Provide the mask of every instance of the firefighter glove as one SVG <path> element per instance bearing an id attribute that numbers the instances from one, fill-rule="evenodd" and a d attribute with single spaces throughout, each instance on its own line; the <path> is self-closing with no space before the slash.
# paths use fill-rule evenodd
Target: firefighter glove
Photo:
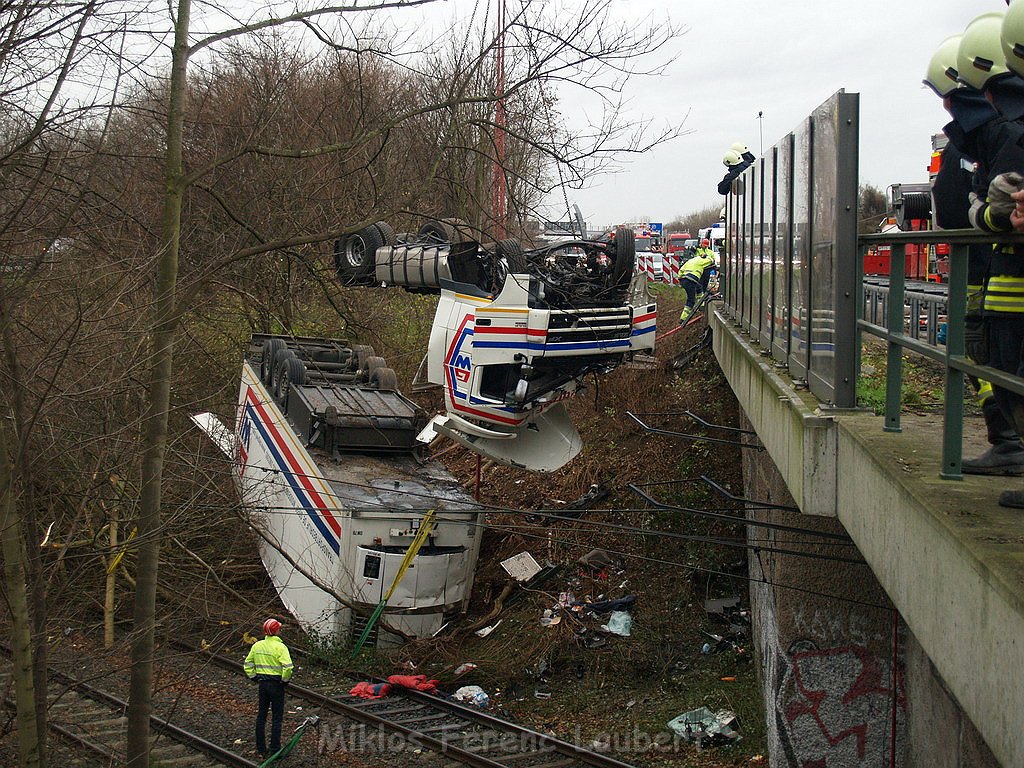
<path id="1" fill-rule="evenodd" d="M 984 365 L 988 363 L 988 326 L 980 317 L 968 315 L 965 319 L 964 333 L 965 353 L 975 364 Z"/>

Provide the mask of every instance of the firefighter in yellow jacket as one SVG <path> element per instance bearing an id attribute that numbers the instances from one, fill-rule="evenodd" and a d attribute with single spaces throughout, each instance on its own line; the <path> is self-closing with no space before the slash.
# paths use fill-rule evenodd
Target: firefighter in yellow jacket
<path id="1" fill-rule="evenodd" d="M 680 317 L 680 325 L 685 325 L 693 313 L 698 299 L 698 295 L 707 292 L 710 279 L 716 269 L 716 260 L 708 239 L 702 239 L 694 255 L 680 266 L 679 273 L 680 282 L 687 294 L 687 300 Z"/>
<path id="2" fill-rule="evenodd" d="M 257 752 L 263 757 L 268 754 L 265 736 L 265 724 L 268 708 L 271 714 L 270 754 L 280 750 L 284 707 L 285 688 L 293 673 L 293 666 L 288 649 L 278 635 L 282 624 L 272 617 L 263 623 L 264 639 L 253 644 L 244 662 L 243 668 L 248 678 L 259 684 L 258 709 L 255 730 Z"/>

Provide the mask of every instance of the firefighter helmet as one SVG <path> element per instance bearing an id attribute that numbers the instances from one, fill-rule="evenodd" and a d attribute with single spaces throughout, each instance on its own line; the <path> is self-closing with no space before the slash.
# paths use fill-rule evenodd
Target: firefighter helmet
<path id="1" fill-rule="evenodd" d="M 1005 11 L 996 11 L 982 14 L 969 23 L 962 36 L 957 55 L 957 70 L 959 78 L 962 82 L 979 90 L 984 90 L 989 80 L 993 77 L 1007 72 L 1000 33 Z"/>
<path id="2" fill-rule="evenodd" d="M 1009 4 L 1002 23 L 1001 32 L 1001 43 L 1007 67 L 1016 74 L 1024 77 L 1024 2 L 1020 0 L 1015 0 Z"/>
<path id="3" fill-rule="evenodd" d="M 703 248 L 711 247 L 710 246 L 710 240 L 705 238 L 701 240 L 699 246 Z"/>
<path id="4" fill-rule="evenodd" d="M 723 158 L 723 164 L 729 167 L 737 165 L 741 163 L 742 159 L 739 153 L 733 149 L 727 150 Z"/>
<path id="5" fill-rule="evenodd" d="M 273 618 L 268 618 L 263 624 L 263 630 L 266 635 L 277 635 L 281 627 L 281 623 L 277 620 Z"/>
<path id="6" fill-rule="evenodd" d="M 748 152 L 749 150 L 746 144 L 738 141 L 733 143 L 730 148 L 732 150 L 736 152 L 741 155 Z"/>
<path id="7" fill-rule="evenodd" d="M 957 66 L 957 56 L 962 35 L 956 35 L 947 38 L 940 44 L 929 62 L 923 83 L 929 87 L 942 99 L 959 86 Z"/>

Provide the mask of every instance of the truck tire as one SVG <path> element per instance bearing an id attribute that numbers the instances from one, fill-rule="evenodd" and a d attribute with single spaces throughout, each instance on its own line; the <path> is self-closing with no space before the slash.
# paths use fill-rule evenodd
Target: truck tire
<path id="1" fill-rule="evenodd" d="M 620 226 L 615 229 L 615 257 L 612 274 L 613 286 L 619 287 L 627 284 L 632 277 L 635 267 L 636 256 L 635 243 L 635 234 L 632 229 Z"/>
<path id="2" fill-rule="evenodd" d="M 454 226 L 444 221 L 430 220 L 420 227 L 418 233 L 422 239 L 428 242 L 436 244 L 447 243 L 457 243 L 462 241 Z"/>
<path id="3" fill-rule="evenodd" d="M 381 237 L 384 246 L 395 246 L 399 242 L 398 237 L 393 227 L 384 221 L 378 221 L 373 225 L 378 231 Z"/>
<path id="4" fill-rule="evenodd" d="M 306 367 L 298 357 L 285 357 L 282 362 L 280 375 L 278 376 L 277 387 L 275 391 L 275 398 L 282 408 L 286 407 L 289 393 L 294 386 L 300 386 L 306 383 Z"/>
<path id="5" fill-rule="evenodd" d="M 529 264 L 524 255 L 524 251 L 519 242 L 513 239 L 501 239 L 496 244 L 496 253 L 499 258 L 504 258 L 508 266 L 508 274 L 529 274 Z"/>
<path id="6" fill-rule="evenodd" d="M 371 356 L 366 358 L 365 369 L 367 377 L 367 381 L 372 381 L 373 374 L 379 369 L 386 367 L 386 362 L 384 358 L 379 356 Z"/>
<path id="7" fill-rule="evenodd" d="M 263 382 L 267 384 L 271 382 L 275 354 L 280 350 L 285 348 L 285 342 L 281 339 L 273 338 L 267 340 L 263 345 L 262 350 L 260 376 Z"/>
<path id="8" fill-rule="evenodd" d="M 366 369 L 366 362 L 368 358 L 374 356 L 375 352 L 371 345 L 354 345 L 352 348 L 354 367 L 352 368 L 353 372 L 362 371 Z"/>
<path id="9" fill-rule="evenodd" d="M 285 361 L 292 358 L 297 358 L 295 352 L 290 349 L 280 349 L 275 352 L 272 364 L 271 377 L 268 388 L 275 399 L 279 390 L 280 383 L 280 379 L 285 370 Z"/>
<path id="10" fill-rule="evenodd" d="M 393 369 L 386 367 L 378 367 L 371 375 L 369 383 L 371 387 L 381 390 L 387 390 L 398 391 L 398 386 L 397 375 Z"/>
<path id="11" fill-rule="evenodd" d="M 374 279 L 375 271 L 375 251 L 384 245 L 381 233 L 376 224 L 372 225 L 337 241 L 335 248 L 335 264 L 339 278 L 346 285 L 371 283 Z"/>

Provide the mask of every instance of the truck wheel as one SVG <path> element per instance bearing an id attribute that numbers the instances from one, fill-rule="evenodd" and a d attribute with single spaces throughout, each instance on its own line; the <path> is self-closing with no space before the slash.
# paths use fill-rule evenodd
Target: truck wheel
<path id="1" fill-rule="evenodd" d="M 426 241 L 434 244 L 449 243 L 457 243 L 462 241 L 455 227 L 444 221 L 430 220 L 420 227 L 418 234 Z"/>
<path id="2" fill-rule="evenodd" d="M 373 225 L 378 231 L 381 237 L 384 246 L 395 246 L 399 242 L 398 237 L 393 227 L 384 221 L 378 221 Z"/>
<path id="3" fill-rule="evenodd" d="M 260 375 L 263 382 L 270 385 L 272 376 L 274 357 L 278 350 L 284 349 L 286 345 L 283 339 L 273 338 L 267 340 L 263 345 L 262 351 Z"/>
<path id="4" fill-rule="evenodd" d="M 524 255 L 524 251 L 519 242 L 513 239 L 501 239 L 496 244 L 496 253 L 499 258 L 504 258 L 508 266 L 508 274 L 529 274 L 529 265 L 528 261 Z"/>
<path id="5" fill-rule="evenodd" d="M 368 345 L 354 345 L 352 348 L 353 358 L 355 366 L 352 370 L 355 372 L 365 370 L 367 359 L 375 355 L 374 349 Z"/>
<path id="6" fill-rule="evenodd" d="M 280 385 L 280 379 L 285 369 L 285 362 L 287 359 L 296 358 L 295 352 L 289 349 L 281 349 L 276 351 L 272 362 L 271 379 L 268 387 L 272 396 L 276 398 Z"/>
<path id="7" fill-rule="evenodd" d="M 288 396 L 293 386 L 299 386 L 306 383 L 306 367 L 298 357 L 287 357 L 282 362 L 274 397 L 283 408 L 287 405 Z"/>
<path id="8" fill-rule="evenodd" d="M 386 367 L 386 362 L 384 358 L 379 356 L 371 356 L 366 358 L 365 365 L 365 369 L 367 377 L 367 381 L 372 381 L 373 374 L 379 369 Z"/>
<path id="9" fill-rule="evenodd" d="M 337 241 L 335 248 L 335 264 L 340 280 L 347 285 L 372 282 L 375 269 L 375 251 L 384 245 L 381 233 L 376 224 L 372 225 Z"/>
<path id="10" fill-rule="evenodd" d="M 617 287 L 627 284 L 631 278 L 635 267 L 636 256 L 635 243 L 635 234 L 632 229 L 625 227 L 617 227 L 615 233 L 615 258 L 612 275 L 613 285 Z"/>
<path id="11" fill-rule="evenodd" d="M 378 367 L 371 375 L 369 385 L 379 390 L 388 390 L 397 391 L 398 385 L 397 375 L 393 369 L 386 367 Z"/>

